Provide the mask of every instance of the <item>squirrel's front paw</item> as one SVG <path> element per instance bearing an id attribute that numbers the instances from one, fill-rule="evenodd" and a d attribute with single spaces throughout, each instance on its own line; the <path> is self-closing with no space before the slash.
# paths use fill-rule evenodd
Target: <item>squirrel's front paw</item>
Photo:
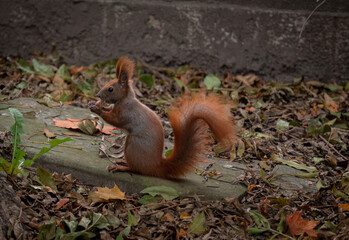
<path id="1" fill-rule="evenodd" d="M 89 109 L 93 112 L 98 114 L 102 111 L 101 107 L 101 103 L 100 105 L 98 100 L 98 102 L 94 101 L 90 101 L 88 104 Z"/>

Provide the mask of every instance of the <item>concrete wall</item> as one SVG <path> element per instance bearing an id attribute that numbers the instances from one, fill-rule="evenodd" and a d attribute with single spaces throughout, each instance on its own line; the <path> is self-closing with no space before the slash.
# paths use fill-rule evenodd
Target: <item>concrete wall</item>
<path id="1" fill-rule="evenodd" d="M 195 66 L 212 72 L 255 73 L 266 80 L 275 79 L 283 81 L 303 75 L 309 79 L 328 81 L 333 79 L 338 81 L 349 80 L 349 0 L 327 1 L 315 12 L 306 25 L 301 38 L 298 37 L 303 24 L 310 13 L 319 3 L 314 0 L 271 0 L 267 1 L 247 0 L 226 0 L 186 1 L 152 0 L 146 1 L 124 0 L 66 0 L 0 0 L 0 56 L 17 54 L 26 57 L 33 51 L 49 51 L 53 42 L 68 58 L 68 63 L 85 64 L 117 57 L 127 54 L 158 66 L 175 66 L 191 63 Z"/>

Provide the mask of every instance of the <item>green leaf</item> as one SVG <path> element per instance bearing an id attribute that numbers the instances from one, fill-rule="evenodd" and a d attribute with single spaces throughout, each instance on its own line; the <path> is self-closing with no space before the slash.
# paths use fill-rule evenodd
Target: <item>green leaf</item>
<path id="1" fill-rule="evenodd" d="M 12 163 L 11 170 L 10 174 L 14 174 L 14 172 L 24 161 L 24 157 L 26 153 L 22 150 L 18 149 L 18 146 L 21 142 L 20 134 L 24 133 L 23 127 L 24 121 L 24 119 L 22 113 L 18 110 L 14 108 L 9 108 L 10 113 L 11 115 L 15 121 L 15 123 L 11 126 L 9 130 L 13 135 L 11 139 L 12 145 L 13 143 L 13 148 Z"/>
<path id="2" fill-rule="evenodd" d="M 220 79 L 216 76 L 212 74 L 207 75 L 204 79 L 204 84 L 208 90 L 211 90 L 215 88 L 219 88 L 221 84 L 221 83 Z"/>
<path id="3" fill-rule="evenodd" d="M 32 59 L 33 66 L 36 72 L 42 75 L 43 76 L 47 77 L 51 77 L 55 74 L 54 73 L 51 66 L 38 62 L 36 59 Z"/>
<path id="4" fill-rule="evenodd" d="M 53 190 L 57 191 L 57 187 L 54 179 L 51 173 L 46 170 L 39 165 L 37 168 L 37 174 L 38 180 L 42 185 L 51 187 Z"/>
<path id="5" fill-rule="evenodd" d="M 313 157 L 313 160 L 314 164 L 317 164 L 326 159 L 319 157 Z"/>
<path id="6" fill-rule="evenodd" d="M 91 222 L 92 221 L 88 218 L 84 217 L 82 217 L 78 225 L 84 227 L 84 229 L 88 229 L 88 227 Z"/>
<path id="7" fill-rule="evenodd" d="M 92 223 L 90 227 L 88 229 L 98 228 L 99 229 L 108 229 L 110 225 L 107 219 L 100 213 L 98 213 L 92 212 Z"/>
<path id="8" fill-rule="evenodd" d="M 261 102 L 258 101 L 254 103 L 253 106 L 257 109 L 261 108 L 263 105 Z"/>
<path id="9" fill-rule="evenodd" d="M 317 176 L 319 174 L 316 172 L 314 173 L 310 173 L 296 174 L 296 177 L 307 179 L 309 178 L 313 178 Z"/>
<path id="10" fill-rule="evenodd" d="M 35 71 L 33 67 L 29 65 L 30 64 L 23 59 L 20 59 L 18 62 L 18 68 L 22 70 L 23 72 L 28 73 L 35 73 Z"/>
<path id="11" fill-rule="evenodd" d="M 245 151 L 245 143 L 240 139 L 238 139 L 238 143 L 237 154 L 237 157 L 238 155 L 241 159 Z"/>
<path id="12" fill-rule="evenodd" d="M 39 233 L 37 239 L 40 240 L 44 240 L 53 239 L 55 237 L 56 233 L 56 222 L 53 220 L 50 221 L 50 222 L 39 227 Z"/>
<path id="13" fill-rule="evenodd" d="M 171 150 L 167 150 L 165 153 L 165 157 L 171 156 L 170 155 L 173 151 L 173 149 L 169 149 Z"/>
<path id="14" fill-rule="evenodd" d="M 65 138 L 63 139 L 54 139 L 49 142 L 49 143 L 51 147 L 52 148 L 62 143 L 70 141 L 72 141 L 74 140 L 69 138 Z"/>
<path id="15" fill-rule="evenodd" d="M 132 214 L 129 209 L 128 214 L 128 221 L 127 225 L 130 226 L 136 226 L 138 225 L 138 221 L 137 220 Z"/>
<path id="16" fill-rule="evenodd" d="M 151 195 L 152 196 L 160 195 L 166 200 L 172 200 L 178 197 L 179 195 L 177 191 L 174 188 L 165 186 L 154 186 L 146 188 L 140 192 L 145 194 L 147 193 Z"/>
<path id="17" fill-rule="evenodd" d="M 129 226 L 127 227 L 122 231 L 120 232 L 116 239 L 117 240 L 124 240 L 123 236 L 128 237 L 130 233 L 131 229 L 131 227 Z"/>
<path id="18" fill-rule="evenodd" d="M 279 119 L 276 124 L 276 129 L 280 131 L 286 131 L 289 127 L 289 122 L 285 121 L 286 120 Z"/>
<path id="19" fill-rule="evenodd" d="M 158 200 L 154 197 L 150 195 L 144 195 L 138 202 L 139 204 L 146 205 L 150 203 L 156 203 L 157 201 Z"/>
<path id="20" fill-rule="evenodd" d="M 179 79 L 175 77 L 174 76 L 174 80 L 175 80 L 177 85 L 178 85 L 179 88 L 186 88 L 186 86 L 184 82 Z"/>
<path id="21" fill-rule="evenodd" d="M 347 201 L 349 201 L 349 196 L 342 192 L 338 190 L 335 186 L 334 184 L 332 190 L 332 191 L 334 195 L 343 199 Z"/>
<path id="22" fill-rule="evenodd" d="M 73 140 L 69 138 L 66 138 L 62 139 L 54 139 L 49 142 L 50 146 L 50 148 L 44 147 L 40 150 L 41 151 L 32 158 L 34 159 L 31 159 L 32 162 L 42 155 L 48 152 L 54 147 L 62 143 L 69 141 L 73 141 Z"/>
<path id="23" fill-rule="evenodd" d="M 3 171 L 7 173 L 7 174 L 11 174 L 12 168 L 13 167 L 12 163 L 9 162 L 3 158 L 0 157 L 0 171 Z M 16 174 L 20 172 L 18 169 L 19 168 L 14 168 L 14 170 L 12 174 Z"/>
<path id="24" fill-rule="evenodd" d="M 320 190 L 321 188 L 325 188 L 327 187 L 323 185 L 321 179 L 319 179 L 316 185 L 317 190 Z"/>
<path id="25" fill-rule="evenodd" d="M 248 232 L 250 235 L 254 235 L 263 233 L 269 230 L 270 229 L 259 228 L 255 228 L 251 227 L 253 228 L 248 228 Z"/>
<path id="26" fill-rule="evenodd" d="M 196 234 L 199 233 L 203 232 L 205 228 L 205 216 L 204 212 L 201 212 L 199 215 L 194 218 L 192 222 L 189 226 L 188 232 Z"/>
<path id="27" fill-rule="evenodd" d="M 280 220 L 277 227 L 277 230 L 282 233 L 284 230 L 284 225 L 285 215 L 283 209 L 280 215 Z"/>
<path id="28" fill-rule="evenodd" d="M 68 71 L 65 64 L 62 64 L 57 71 L 57 74 L 64 79 L 70 81 L 71 79 L 70 73 Z"/>
<path id="29" fill-rule="evenodd" d="M 318 170 L 314 167 L 311 167 L 303 165 L 297 163 L 292 161 L 288 161 L 283 159 L 279 157 L 275 154 L 271 154 L 270 160 L 271 159 L 273 161 L 279 162 L 281 163 L 297 169 L 306 171 L 311 172 L 317 171 Z"/>
<path id="30" fill-rule="evenodd" d="M 150 87 L 150 90 L 153 90 L 154 88 L 155 81 L 153 77 L 149 74 L 142 74 L 139 79 L 140 81 L 144 83 L 149 87 Z"/>
<path id="31" fill-rule="evenodd" d="M 116 216 L 109 214 L 110 215 L 106 215 L 105 217 L 107 220 L 110 226 L 114 229 L 118 228 L 120 225 L 121 224 L 119 218 L 116 217 Z"/>
<path id="32" fill-rule="evenodd" d="M 270 229 L 270 225 L 268 221 L 264 216 L 257 212 L 253 211 L 249 211 L 248 213 L 249 213 L 251 217 L 255 222 L 258 227 L 261 227 L 262 226 L 267 229 Z"/>
<path id="33" fill-rule="evenodd" d="M 13 168 L 20 168 L 24 161 L 25 161 L 24 157 L 26 154 L 26 152 L 22 150 L 17 148 L 18 149 L 15 149 L 14 155 L 14 159 L 12 160 Z"/>
<path id="34" fill-rule="evenodd" d="M 28 82 L 23 81 L 17 85 L 16 88 L 19 90 L 21 90 L 27 87 L 28 86 Z"/>
<path id="35" fill-rule="evenodd" d="M 301 125 L 298 121 L 294 120 L 292 120 L 289 124 L 289 125 L 297 127 L 300 127 Z"/>
<path id="36" fill-rule="evenodd" d="M 75 232 L 78 225 L 78 222 L 74 220 L 70 221 L 66 220 L 63 220 L 63 222 L 68 228 L 70 232 L 70 233 L 74 233 Z"/>
<path id="37" fill-rule="evenodd" d="M 10 113 L 13 118 L 15 121 L 14 125 L 12 125 L 9 131 L 15 135 L 16 134 L 22 134 L 24 133 L 23 126 L 24 122 L 24 118 L 21 112 L 17 109 L 13 108 L 9 108 Z"/>

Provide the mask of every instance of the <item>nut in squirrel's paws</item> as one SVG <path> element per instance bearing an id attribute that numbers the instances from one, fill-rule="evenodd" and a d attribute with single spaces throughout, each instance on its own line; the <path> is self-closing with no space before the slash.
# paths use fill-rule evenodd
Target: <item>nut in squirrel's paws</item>
<path id="1" fill-rule="evenodd" d="M 93 112 L 96 112 L 97 113 L 101 111 L 102 103 L 102 102 L 100 99 L 99 101 L 95 102 L 97 101 L 90 101 L 88 104 L 89 109 Z"/>

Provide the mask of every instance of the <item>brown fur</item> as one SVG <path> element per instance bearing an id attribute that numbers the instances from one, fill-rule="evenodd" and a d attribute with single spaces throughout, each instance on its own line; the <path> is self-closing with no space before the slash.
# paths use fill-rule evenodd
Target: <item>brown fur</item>
<path id="1" fill-rule="evenodd" d="M 232 145 L 235 135 L 232 118 L 228 107 L 222 103 L 218 97 L 213 95 L 207 96 L 202 92 L 193 97 L 187 96 L 183 96 L 170 108 L 169 117 L 175 136 L 175 143 L 173 151 L 169 157 L 163 159 L 162 155 L 164 142 L 164 131 L 159 118 L 154 112 L 136 99 L 131 83 L 134 68 L 134 64 L 126 57 L 121 57 L 116 66 L 116 73 L 117 79 L 111 81 L 104 86 L 97 95 L 103 101 L 115 104 L 112 109 L 107 110 L 92 103 L 89 104 L 91 110 L 101 116 L 104 120 L 113 125 L 128 131 L 128 135 L 125 146 L 125 158 L 129 167 L 123 167 L 116 165 L 113 169 L 120 171 L 131 171 L 140 173 L 146 175 L 164 178 L 174 178 L 185 174 L 192 170 L 196 162 L 202 159 L 202 154 L 209 153 L 209 145 L 211 142 L 207 129 L 210 128 L 215 138 L 225 149 L 229 149 Z M 114 88 L 112 92 L 108 90 L 110 87 Z"/>

